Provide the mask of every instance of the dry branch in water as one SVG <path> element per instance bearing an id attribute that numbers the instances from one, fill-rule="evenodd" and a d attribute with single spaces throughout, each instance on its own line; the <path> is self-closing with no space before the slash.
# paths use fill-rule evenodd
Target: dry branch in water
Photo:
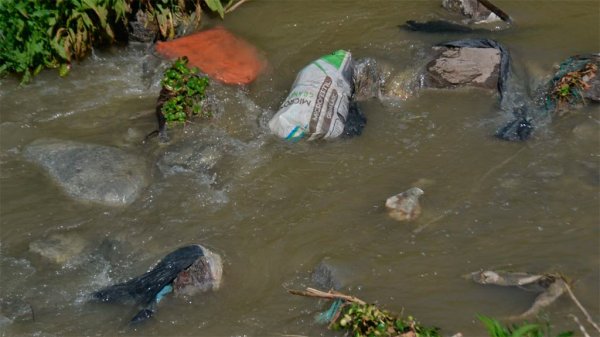
<path id="1" fill-rule="evenodd" d="M 364 305 L 367 303 L 360 299 L 353 296 L 348 295 L 332 290 L 328 292 L 324 292 L 313 288 L 307 288 L 306 291 L 293 290 L 289 289 L 288 293 L 295 295 L 310 297 L 314 297 L 333 300 L 336 299 L 341 299 L 346 301 Z"/>
<path id="2" fill-rule="evenodd" d="M 588 322 L 600 333 L 600 328 L 592 319 L 590 315 L 580 302 L 578 300 L 575 296 L 567 282 L 565 282 L 566 289 L 569 295 L 574 302 L 584 314 Z M 575 317 L 576 322 L 579 323 L 576 319 Z"/>

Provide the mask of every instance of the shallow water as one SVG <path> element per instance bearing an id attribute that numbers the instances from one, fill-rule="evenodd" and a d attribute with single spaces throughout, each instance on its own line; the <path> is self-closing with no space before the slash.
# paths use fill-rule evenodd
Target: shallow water
<path id="1" fill-rule="evenodd" d="M 559 271 L 574 280 L 574 292 L 593 317 L 600 317 L 599 184 L 600 114 L 597 105 L 588 105 L 574 114 L 555 120 L 526 143 L 506 143 L 491 137 L 503 120 L 496 95 L 481 90 L 424 91 L 405 101 L 369 101 L 361 105 L 369 120 L 362 137 L 324 143 L 287 144 L 269 135 L 265 126 L 287 94 L 297 72 L 316 57 L 340 48 L 350 49 L 357 58 L 371 56 L 398 72 L 414 69 L 433 43 L 463 37 L 455 35 L 429 35 L 400 31 L 396 26 L 408 19 L 424 19 L 444 14 L 437 1 L 251 1 L 227 17 L 222 24 L 258 47 L 270 62 L 266 73 L 247 88 L 212 86 L 223 107 L 216 119 L 171 132 L 175 143 L 197 138 L 223 154 L 206 173 L 164 174 L 156 164 L 166 147 L 139 142 L 155 125 L 153 108 L 158 92 L 156 77 L 144 75 L 145 50 L 139 45 L 96 52 L 63 80 L 50 70 L 39 75 L 31 85 L 19 89 L 17 80 L 3 79 L 0 85 L 0 284 L 0 300 L 21 299 L 33 308 L 36 321 L 24 320 L 0 328 L 3 335 L 92 335 L 227 336 L 336 335 L 313 323 L 313 314 L 325 308 L 323 303 L 286 294 L 286 288 L 310 287 L 310 272 L 324 257 L 346 272 L 344 291 L 394 311 L 415 315 L 423 324 L 440 326 L 447 336 L 461 330 L 466 337 L 484 334 L 476 313 L 502 318 L 524 312 L 536 295 L 512 289 L 484 287 L 465 280 L 461 275 L 481 269 L 506 269 L 535 272 Z M 114 146 L 144 156 L 152 169 L 152 185 L 129 207 L 113 208 L 78 202 L 65 195 L 41 169 L 23 159 L 20 152 L 29 143 L 44 136 Z M 600 51 L 600 14 L 597 2 L 496 1 L 516 19 L 514 29 L 488 34 L 509 48 L 518 74 L 530 85 L 542 84 L 554 64 L 574 54 Z M 87 303 L 85 295 L 101 287 L 144 272 L 162 256 L 180 246 L 199 242 L 224 256 L 224 284 L 218 292 L 161 302 L 156 318 L 134 329 L 127 325 L 135 309 L 124 306 Z M 47 262 L 29 250 L 29 244 L 55 234 L 73 235 L 85 239 L 85 251 L 63 267 Z M 383 207 L 385 199 L 412 186 L 425 179 L 422 216 L 412 223 L 398 223 L 387 216 Z M 544 312 L 557 330 L 578 330 L 567 314 L 582 315 L 565 295 Z"/>

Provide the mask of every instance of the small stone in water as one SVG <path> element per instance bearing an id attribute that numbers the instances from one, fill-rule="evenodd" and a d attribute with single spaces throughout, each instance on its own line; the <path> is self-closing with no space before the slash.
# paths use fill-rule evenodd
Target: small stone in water
<path id="1" fill-rule="evenodd" d="M 410 220 L 416 219 L 421 213 L 421 208 L 418 201 L 419 197 L 425 192 L 416 186 L 406 191 L 391 197 L 386 200 L 386 207 L 388 210 L 388 214 L 393 218 L 399 221 Z"/>

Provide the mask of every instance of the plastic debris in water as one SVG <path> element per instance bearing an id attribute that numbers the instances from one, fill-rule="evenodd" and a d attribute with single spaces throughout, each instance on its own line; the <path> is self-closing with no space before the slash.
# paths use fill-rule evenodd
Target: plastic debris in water
<path id="1" fill-rule="evenodd" d="M 404 192 L 391 197 L 386 200 L 386 207 L 390 216 L 399 221 L 412 220 L 417 218 L 421 213 L 421 209 L 418 198 L 425 193 L 424 191 L 417 187 L 413 187 Z"/>
<path id="2" fill-rule="evenodd" d="M 177 58 L 185 56 L 189 59 L 189 65 L 198 67 L 204 73 L 210 77 L 227 84 L 248 84 L 255 80 L 266 66 L 266 62 L 255 47 L 221 27 L 217 27 L 165 42 L 157 42 L 156 51 L 167 58 Z"/>

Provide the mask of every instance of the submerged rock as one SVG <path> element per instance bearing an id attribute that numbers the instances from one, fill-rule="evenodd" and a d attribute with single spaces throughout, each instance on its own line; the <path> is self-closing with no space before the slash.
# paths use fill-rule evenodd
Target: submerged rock
<path id="1" fill-rule="evenodd" d="M 161 156 L 157 163 L 159 170 L 166 176 L 182 173 L 196 173 L 207 174 L 224 156 L 223 148 L 227 144 L 221 144 L 221 146 L 215 142 L 206 141 L 205 139 L 197 139 L 179 143 L 169 147 Z"/>
<path id="2" fill-rule="evenodd" d="M 31 305 L 20 299 L 16 298 L 11 298 L 7 299 L 0 299 L 0 326 L 11 323 L 15 321 L 29 321 L 33 320 L 33 310 Z"/>
<path id="3" fill-rule="evenodd" d="M 81 252 L 87 247 L 87 242 L 82 238 L 73 234 L 52 234 L 50 237 L 30 243 L 29 250 L 34 253 L 38 254 L 49 261 L 60 265 L 72 260 L 81 254 Z"/>
<path id="4" fill-rule="evenodd" d="M 42 139 L 34 142 L 27 147 L 24 152 L 25 158 L 43 167 L 63 190 L 73 198 L 113 206 L 127 205 L 135 200 L 147 183 L 147 168 L 145 162 L 140 158 L 113 147 L 51 139 Z"/>
<path id="5" fill-rule="evenodd" d="M 421 208 L 418 199 L 425 192 L 417 187 L 413 187 L 406 191 L 391 197 L 387 199 L 385 205 L 390 216 L 396 220 L 400 221 L 416 219 L 421 213 Z"/>
<path id="6" fill-rule="evenodd" d="M 498 83 L 501 58 L 500 50 L 493 48 L 472 48 L 468 47 L 458 48 L 453 48 L 441 47 L 439 55 L 426 66 L 427 71 L 425 82 L 426 86 L 437 88 L 452 88 L 466 86 L 471 86 L 480 87 L 488 89 L 496 89 Z"/>
<path id="7" fill-rule="evenodd" d="M 317 287 L 321 289 L 331 289 L 340 290 L 344 285 L 342 282 L 343 277 L 340 274 L 340 270 L 335 265 L 329 258 L 325 258 L 315 267 L 311 275 L 311 282 Z"/>

